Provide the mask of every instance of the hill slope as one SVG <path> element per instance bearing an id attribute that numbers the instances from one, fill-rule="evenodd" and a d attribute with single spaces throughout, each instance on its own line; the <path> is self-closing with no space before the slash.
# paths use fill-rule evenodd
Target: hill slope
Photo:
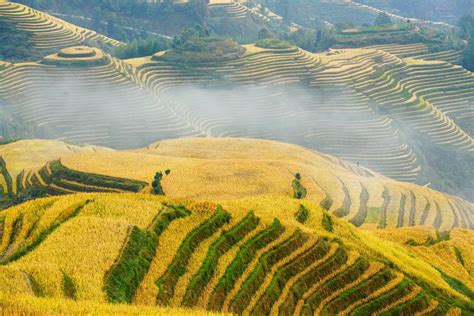
<path id="1" fill-rule="evenodd" d="M 124 45 L 122 43 L 87 29 L 82 28 L 64 21 L 40 11 L 35 10 L 31 8 L 18 3 L 1 0 L 0 3 L 0 18 L 14 24 L 18 29 L 32 33 L 32 42 L 35 47 L 42 50 L 46 50 L 57 49 L 70 46 L 79 45 L 83 43 L 89 43 L 108 44 L 114 46 Z"/>
<path id="2" fill-rule="evenodd" d="M 472 296 L 473 285 L 471 279 L 460 281 L 463 290 L 452 288 L 448 283 L 450 273 L 414 253 L 392 243 L 378 238 L 369 232 L 358 231 L 346 223 L 324 213 L 313 203 L 287 198 L 269 200 L 256 198 L 223 203 L 222 208 L 212 203 L 186 201 L 135 194 L 80 194 L 63 197 L 56 197 L 29 202 L 1 213 L 0 278 L 0 291 L 16 295 L 33 295 L 89 301 L 189 307 L 258 315 L 271 312 L 286 315 L 294 311 L 298 314 L 342 314 L 365 315 L 369 313 L 412 314 L 417 312 L 443 314 L 457 306 L 468 312 L 468 296 Z M 308 213 L 304 226 L 297 222 L 293 214 L 303 207 Z M 463 233 L 472 235 L 471 230 Z"/>
<path id="3" fill-rule="evenodd" d="M 4 70 L 0 70 L 0 96 L 6 104 L 4 108 L 18 121 L 35 128 L 37 136 L 60 139 L 73 142 L 127 148 L 143 146 L 155 140 L 191 136 L 224 136 L 275 139 L 306 146 L 367 167 L 395 179 L 425 184 L 431 183 L 434 188 L 460 194 L 472 199 L 472 182 L 443 161 L 454 159 L 454 164 L 469 165 L 473 160 L 472 117 L 471 108 L 474 97 L 474 74 L 450 63 L 430 59 L 444 56 L 426 57 L 423 48 L 400 46 L 398 50 L 394 46 L 365 49 L 334 50 L 323 54 L 311 54 L 295 47 L 284 49 L 265 49 L 246 44 L 246 55 L 237 59 L 212 63 L 186 64 L 166 61 L 164 51 L 152 57 L 121 61 L 94 49 L 90 52 L 94 57 L 87 56 L 83 48 L 64 50 L 37 63 L 6 64 Z"/>
<path id="4" fill-rule="evenodd" d="M 39 186 L 52 195 L 80 192 L 149 192 L 149 185 L 156 171 L 171 169 L 171 174 L 162 180 L 162 186 L 166 194 L 175 198 L 198 200 L 228 201 L 259 196 L 285 198 L 293 196 L 292 182 L 296 173 L 300 173 L 302 177 L 301 183 L 307 192 L 306 198 L 326 209 L 331 213 L 348 221 L 357 226 L 386 227 L 428 226 L 443 232 L 458 227 L 473 228 L 473 204 L 458 197 L 448 195 L 412 184 L 395 181 L 368 170 L 335 158 L 292 145 L 260 140 L 199 138 L 164 141 L 136 151 L 88 150 L 75 150 L 75 154 L 67 151 L 62 155 L 60 150 L 51 151 L 51 155 L 45 156 L 40 154 L 48 144 L 39 142 L 37 146 L 23 147 L 26 151 L 17 151 L 18 155 L 6 155 L 6 178 L 16 179 L 20 191 Z M 20 142 L 4 146 L 4 153 L 14 152 L 11 148 L 21 148 L 24 143 Z M 33 162 L 22 158 L 25 154 L 38 160 Z M 26 172 L 18 173 L 24 160 Z"/>

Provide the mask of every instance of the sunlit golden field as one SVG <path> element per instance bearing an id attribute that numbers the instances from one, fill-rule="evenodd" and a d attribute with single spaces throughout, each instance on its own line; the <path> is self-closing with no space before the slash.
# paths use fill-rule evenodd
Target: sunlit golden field
<path id="1" fill-rule="evenodd" d="M 299 172 L 302 176 L 302 183 L 308 190 L 307 200 L 319 203 L 325 199 L 327 193 L 333 200 L 331 212 L 344 206 L 344 188 L 349 193 L 348 213 L 343 216 L 349 221 L 356 217 L 362 205 L 368 209 L 363 220 L 357 225 L 385 225 L 391 227 L 416 225 L 433 226 L 442 230 L 450 229 L 455 226 L 469 227 L 467 217 L 471 217 L 472 204 L 458 198 L 412 184 L 395 181 L 377 174 L 371 171 L 325 155 L 292 145 L 268 141 L 237 139 L 221 139 L 205 138 L 165 141 L 152 145 L 146 149 L 134 151 L 119 151 L 84 152 L 62 158 L 61 163 L 66 167 L 78 171 L 150 182 L 155 172 L 170 169 L 172 173 L 163 179 L 162 183 L 164 191 L 169 196 L 197 200 L 228 200 L 267 195 L 287 197 L 292 195 L 291 182 L 295 173 Z M 383 194 L 386 189 L 389 193 L 390 199 L 384 220 L 381 217 L 381 209 L 384 202 Z M 361 188 L 366 188 L 369 194 L 367 201 L 361 201 Z M 400 197 L 405 196 L 405 211 L 400 215 Z M 428 206 L 428 213 L 423 213 Z"/>
<path id="2" fill-rule="evenodd" d="M 1 260 L 8 263 L 0 269 L 1 286 L 0 305 L 9 310 L 42 312 L 46 310 L 80 313 L 93 309 L 107 313 L 121 313 L 160 312 L 149 308 L 101 305 L 109 300 L 104 292 L 104 277 L 123 253 L 123 246 L 129 241 L 131 228 L 147 229 L 168 203 L 180 203 L 192 211 L 189 216 L 172 222 L 160 237 L 156 253 L 133 298 L 134 304 L 154 305 L 157 289 L 154 283 L 169 267 L 182 242 L 191 231 L 202 225 L 214 212 L 216 203 L 198 203 L 185 199 L 154 197 L 148 194 L 77 194 L 72 196 L 56 197 L 32 201 L 2 212 L 2 216 L 5 220 L 5 228 L 1 236 L 3 240 L 15 237 L 14 250 L 33 244 L 34 240 L 54 222 L 63 223 L 42 242 L 14 262 L 8 261 L 16 251 L 8 251 Z M 203 262 L 210 247 L 223 231 L 231 229 L 252 209 L 261 221 L 256 230 L 230 251 L 228 256 L 222 257 L 211 285 L 215 286 L 242 245 L 271 224 L 274 218 L 278 218 L 287 229 L 274 245 L 278 245 L 299 229 L 316 241 L 324 236 L 330 239 L 337 237 L 350 251 L 358 253 L 372 262 L 369 269 L 352 286 L 364 283 L 389 263 L 399 274 L 383 287 L 373 290 L 373 298 L 377 297 L 395 287 L 408 277 L 415 282 L 423 281 L 422 286 L 433 288 L 459 300 L 468 300 L 465 296 L 449 286 L 436 269 L 461 280 L 468 288 L 473 289 L 472 272 L 472 232 L 468 230 L 454 230 L 451 234 L 451 240 L 428 246 L 405 246 L 400 237 L 389 241 L 385 230 L 358 230 L 343 220 L 331 215 L 334 232 L 329 232 L 322 226 L 323 210 L 311 201 L 300 201 L 287 197 L 249 197 L 245 199 L 217 200 L 231 216 L 231 221 L 194 249 L 185 273 L 176 284 L 175 293 L 168 305 L 179 307 L 189 284 Z M 448 258 L 443 243 L 461 248 L 465 264 L 464 272 L 452 270 L 445 262 Z M 413 240 L 423 241 L 425 236 L 433 235 L 433 231 L 427 228 L 404 229 L 404 236 L 411 236 Z M 63 275 L 69 276 L 74 281 L 76 303 L 66 300 Z M 309 211 L 308 220 L 303 224 L 296 222 L 294 215 L 302 203 Z M 209 287 L 199 304 L 199 308 L 206 308 L 213 287 Z M 23 218 L 21 228 L 13 233 L 10 226 L 19 218 Z M 326 299 L 328 304 L 346 289 L 342 288 Z M 38 286 L 44 298 L 30 298 L 24 295 L 38 293 Z M 365 305 L 367 301 L 354 302 L 350 310 Z M 264 284 L 269 286 L 272 274 L 278 272 L 277 265 Z M 261 288 L 256 295 L 263 295 L 265 288 Z M 71 217 L 71 205 L 77 212 Z M 312 245 L 309 240 L 303 248 Z M 51 300 L 46 297 L 57 298 L 62 300 Z M 20 295 L 17 301 L 12 295 Z M 280 267 L 286 265 L 282 260 Z M 92 306 L 86 301 L 93 301 Z M 256 301 L 251 306 L 258 306 Z M 251 269 L 245 275 L 250 275 Z"/>
<path id="3" fill-rule="evenodd" d="M 110 1 L 28 1 L 24 4 L 0 0 L 0 32 L 0 100 L 0 315 L 114 315 L 377 316 L 474 316 L 474 206 L 471 188 L 474 141 L 472 133 L 474 78 L 469 58 L 473 56 L 474 20 L 467 16 L 453 27 L 463 1 L 433 6 L 442 22 L 429 21 L 434 13 L 407 18 L 408 11 L 386 1 L 301 1 L 240 1 L 236 0 Z"/>

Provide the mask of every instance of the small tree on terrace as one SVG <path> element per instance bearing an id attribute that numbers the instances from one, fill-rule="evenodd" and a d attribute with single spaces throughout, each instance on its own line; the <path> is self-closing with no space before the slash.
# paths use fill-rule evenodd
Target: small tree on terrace
<path id="1" fill-rule="evenodd" d="M 152 193 L 156 195 L 165 195 L 161 185 L 161 181 L 163 177 L 163 173 L 161 172 L 157 172 L 152 183 Z"/>
<path id="2" fill-rule="evenodd" d="M 297 173 L 296 172 L 295 177 L 292 183 L 292 186 L 294 193 L 293 197 L 297 199 L 302 199 L 306 197 L 307 191 L 306 189 L 301 183 L 302 178 L 300 173 Z"/>
<path id="3" fill-rule="evenodd" d="M 392 21 L 390 17 L 387 13 L 383 12 L 381 12 L 377 17 L 374 23 L 374 25 L 391 25 L 392 23 Z"/>

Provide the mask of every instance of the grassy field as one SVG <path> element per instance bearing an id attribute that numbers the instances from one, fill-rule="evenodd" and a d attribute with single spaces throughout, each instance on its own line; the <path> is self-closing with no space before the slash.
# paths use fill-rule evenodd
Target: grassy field
<path id="1" fill-rule="evenodd" d="M 51 196 L 79 192 L 151 192 L 150 184 L 155 173 L 169 169 L 171 173 L 163 178 L 161 185 L 166 195 L 176 198 L 225 202 L 264 196 L 278 204 L 278 200 L 294 196 L 292 183 L 297 172 L 302 176 L 301 185 L 307 193 L 304 199 L 316 203 L 331 213 L 350 222 L 357 227 L 405 227 L 422 226 L 431 227 L 439 231 L 446 231 L 456 228 L 472 228 L 472 204 L 460 198 L 404 182 L 398 182 L 382 176 L 367 169 L 302 147 L 270 141 L 226 138 L 189 138 L 155 143 L 143 149 L 131 151 L 117 151 L 100 148 L 95 149 L 78 147 L 73 151 L 61 152 L 60 148 L 68 148 L 62 143 L 56 141 L 58 151 L 50 150 L 51 142 L 31 141 L 28 157 L 35 157 L 35 161 L 16 159 L 27 157 L 21 150 L 16 153 L 10 148 L 21 148 L 22 141 L 4 146 L 11 155 L 6 157 L 6 171 L 16 177 L 22 191 L 35 187 L 42 188 Z M 10 161 L 16 161 L 15 165 L 10 166 Z M 47 151 L 49 155 L 40 154 Z"/>
<path id="2" fill-rule="evenodd" d="M 300 309 L 305 315 L 308 311 L 365 313 L 401 308 L 395 303 L 402 299 L 408 303 L 407 310 L 421 312 L 429 309 L 431 300 L 436 300 L 438 312 L 446 312 L 456 306 L 466 309 L 473 287 L 472 279 L 458 279 L 458 275 L 440 263 L 445 253 L 434 244 L 414 250 L 379 237 L 379 231 L 359 230 L 331 214 L 331 233 L 323 222 L 323 210 L 312 201 L 299 201 L 288 197 L 277 200 L 258 197 L 222 202 L 222 208 L 213 203 L 195 202 L 187 199 L 135 194 L 83 194 L 49 198 L 29 202 L 2 212 L 3 221 L 0 277 L 4 280 L 0 288 L 0 305 L 7 311 L 52 311 L 77 312 L 90 310 L 89 305 L 109 313 L 122 311 L 128 313 L 153 310 L 138 306 L 151 305 L 208 309 L 214 311 L 260 313 Z M 301 204 L 308 210 L 308 219 L 303 225 L 294 218 Z M 453 230 L 451 239 L 460 234 L 472 239 L 472 231 Z M 106 302 L 132 303 L 138 307 L 106 306 Z M 422 233 L 430 234 L 430 229 L 420 228 L 413 238 Z M 463 251 L 472 251 L 472 245 L 465 242 Z M 450 285 L 451 280 L 458 280 L 460 287 Z M 359 292 L 366 293 L 371 300 L 358 296 Z M 465 265 L 472 264 L 472 260 L 465 255 Z M 114 282 L 124 278 L 130 279 L 125 283 Z"/>

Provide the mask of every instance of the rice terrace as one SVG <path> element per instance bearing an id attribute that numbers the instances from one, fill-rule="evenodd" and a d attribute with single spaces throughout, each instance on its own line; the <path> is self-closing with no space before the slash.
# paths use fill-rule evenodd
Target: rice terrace
<path id="1" fill-rule="evenodd" d="M 124 1 L 0 0 L 0 315 L 276 315 L 474 315 L 474 4 L 472 0 L 136 0 Z"/>

